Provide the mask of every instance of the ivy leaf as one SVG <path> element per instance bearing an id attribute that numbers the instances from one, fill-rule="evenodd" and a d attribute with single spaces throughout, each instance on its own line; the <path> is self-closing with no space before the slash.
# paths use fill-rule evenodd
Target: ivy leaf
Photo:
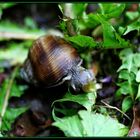
<path id="1" fill-rule="evenodd" d="M 71 42 L 74 43 L 79 46 L 84 48 L 85 47 L 89 48 L 93 48 L 97 45 L 93 38 L 89 36 L 79 35 L 75 35 L 77 36 L 67 37 L 66 39 Z"/>
<path id="2" fill-rule="evenodd" d="M 108 18 L 115 18 L 120 16 L 124 10 L 125 8 L 125 4 L 117 4 L 119 3 L 108 4 L 100 3 L 99 6 L 101 10 L 101 14 L 105 14 L 107 17 Z"/>
<path id="3" fill-rule="evenodd" d="M 125 97 L 122 103 L 122 111 L 125 112 L 127 111 L 133 106 L 133 102 L 131 97 L 130 96 L 126 96 L 128 97 Z"/>

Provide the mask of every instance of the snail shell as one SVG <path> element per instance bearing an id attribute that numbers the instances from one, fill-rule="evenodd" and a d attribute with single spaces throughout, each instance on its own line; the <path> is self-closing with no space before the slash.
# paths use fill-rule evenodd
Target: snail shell
<path id="1" fill-rule="evenodd" d="M 32 83 L 36 85 L 42 85 L 40 86 L 50 87 L 59 85 L 66 81 L 69 81 L 70 85 L 76 90 L 76 88 L 80 87 L 84 84 L 85 84 L 89 81 L 93 80 L 93 74 L 87 70 L 82 67 L 81 66 L 82 61 L 77 52 L 75 48 L 74 48 L 67 42 L 63 39 L 59 37 L 50 35 L 46 35 L 48 36 L 43 36 L 34 41 L 33 45 L 30 49 L 28 55 L 28 57 L 25 62 L 22 69 L 21 70 L 21 77 L 27 81 L 27 82 Z"/>

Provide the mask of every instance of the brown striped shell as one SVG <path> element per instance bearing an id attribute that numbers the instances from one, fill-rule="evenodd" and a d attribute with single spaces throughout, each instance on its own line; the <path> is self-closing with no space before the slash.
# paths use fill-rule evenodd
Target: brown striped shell
<path id="1" fill-rule="evenodd" d="M 35 84 L 45 85 L 46 87 L 58 85 L 62 82 L 64 78 L 68 76 L 77 66 L 78 65 L 80 65 L 81 61 L 81 60 L 75 48 L 74 48 L 67 42 L 63 39 L 62 38 L 50 35 L 48 36 L 43 36 L 34 41 L 33 46 L 30 48 L 27 60 L 26 60 L 24 65 L 21 71 L 21 76 L 27 81 L 31 83 L 31 82 Z"/>

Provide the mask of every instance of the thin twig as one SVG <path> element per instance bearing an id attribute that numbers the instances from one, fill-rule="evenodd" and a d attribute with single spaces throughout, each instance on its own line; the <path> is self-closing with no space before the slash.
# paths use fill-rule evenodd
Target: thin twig
<path id="1" fill-rule="evenodd" d="M 18 69 L 19 66 L 15 67 L 15 68 L 13 72 L 10 80 L 9 79 L 9 83 L 8 83 L 6 92 L 3 104 L 0 116 L 0 129 L 2 125 L 2 119 L 6 111 L 8 105 L 8 101 L 10 94 L 10 93 L 14 79 L 15 79 L 16 73 Z"/>
<path id="2" fill-rule="evenodd" d="M 114 109 L 120 112 L 126 117 L 130 120 L 131 120 L 129 116 L 127 115 L 122 111 L 116 107 L 110 105 L 103 101 L 100 101 L 107 106 L 109 108 Z"/>

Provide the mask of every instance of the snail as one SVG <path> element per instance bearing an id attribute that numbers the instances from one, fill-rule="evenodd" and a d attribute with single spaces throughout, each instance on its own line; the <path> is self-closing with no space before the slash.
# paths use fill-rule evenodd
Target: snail
<path id="1" fill-rule="evenodd" d="M 48 88 L 60 85 L 67 81 L 67 83 L 76 91 L 80 91 L 78 90 L 83 89 L 83 91 L 87 92 L 87 85 L 91 85 L 91 82 L 95 80 L 95 78 L 93 72 L 81 66 L 82 62 L 82 60 L 73 46 L 62 38 L 58 36 L 49 35 L 45 35 L 36 39 L 33 44 L 29 51 L 28 56 L 23 65 L 20 72 L 21 73 L 21 77 L 26 81 L 35 85 L 38 85 L 43 86 Z"/>

